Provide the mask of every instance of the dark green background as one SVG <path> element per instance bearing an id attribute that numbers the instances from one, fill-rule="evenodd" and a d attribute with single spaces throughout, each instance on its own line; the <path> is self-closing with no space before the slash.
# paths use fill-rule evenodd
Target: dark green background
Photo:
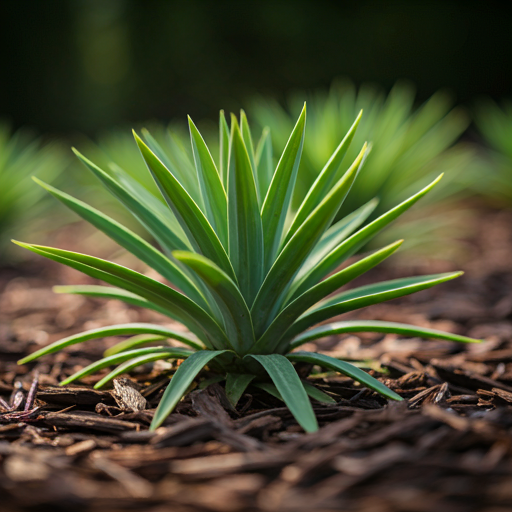
<path id="1" fill-rule="evenodd" d="M 476 1 L 390 1 L 362 0 L 349 2 L 289 0 L 256 2 L 133 0 L 5 0 L 0 3 L 0 39 L 2 51 L 0 90 L 0 117 L 7 117 L 16 126 L 28 124 L 44 131 L 63 133 L 81 131 L 92 133 L 101 128 L 150 118 L 169 119 L 189 113 L 194 117 L 215 116 L 219 108 L 237 108 L 254 93 L 270 93 L 281 98 L 290 89 L 327 86 L 334 77 L 351 77 L 357 84 L 370 80 L 388 88 L 399 78 L 411 79 L 418 87 L 418 100 L 425 99 L 439 88 L 451 88 L 459 102 L 470 104 L 482 93 L 500 98 L 510 95 L 512 74 L 512 18 L 505 8 L 510 2 Z"/>

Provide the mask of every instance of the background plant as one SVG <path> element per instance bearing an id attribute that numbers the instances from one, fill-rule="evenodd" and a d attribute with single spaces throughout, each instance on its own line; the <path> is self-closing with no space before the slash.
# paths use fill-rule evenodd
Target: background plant
<path id="1" fill-rule="evenodd" d="M 63 385 L 111 365 L 120 365 L 97 383 L 96 388 L 141 364 L 161 359 L 183 359 L 164 393 L 152 422 L 153 429 L 162 424 L 206 364 L 226 381 L 226 394 L 234 406 L 251 382 L 282 398 L 305 431 L 317 430 L 317 423 L 308 396 L 328 402 L 333 399 L 299 378 L 293 363 L 304 362 L 343 373 L 386 397 L 401 401 L 400 396 L 354 365 L 318 353 L 293 351 L 306 342 L 332 334 L 363 331 L 386 332 L 467 342 L 473 340 L 457 335 L 390 322 L 346 321 L 310 328 L 344 313 L 422 290 L 457 277 L 459 272 L 387 281 L 337 292 L 342 287 L 392 255 L 402 243 L 401 239 L 340 269 L 340 265 L 433 188 L 440 178 L 361 228 L 374 209 L 375 203 L 367 204 L 332 224 L 369 152 L 365 143 L 342 176 L 338 172 L 360 122 L 358 116 L 295 212 L 291 204 L 305 137 L 306 115 L 305 105 L 275 169 L 269 156 L 269 138 L 265 132 L 255 150 L 246 116 L 242 111 L 240 122 L 232 115 L 230 130 L 222 112 L 220 118 L 220 156 L 216 163 L 192 120 L 188 120 L 196 173 L 191 176 L 188 168 L 166 167 L 162 147 L 146 132 L 144 141 L 135 134 L 136 143 L 164 201 L 155 198 L 119 168 L 112 177 L 76 151 L 78 157 L 119 201 L 131 210 L 162 248 L 155 248 L 133 232 L 87 204 L 38 180 L 40 184 L 57 198 L 156 271 L 179 290 L 115 263 L 70 251 L 18 242 L 23 247 L 114 286 L 61 286 L 55 291 L 118 299 L 159 312 L 187 326 L 190 334 L 151 324 L 128 324 L 96 329 L 55 342 L 20 361 L 24 363 L 82 341 L 113 335 L 134 335 L 106 352 L 105 357 L 64 380 Z M 183 342 L 188 348 L 164 345 L 169 338 Z M 140 347 L 158 341 L 160 346 Z"/>
<path id="2" fill-rule="evenodd" d="M 480 101 L 475 111 L 475 122 L 488 147 L 486 151 L 480 154 L 480 170 L 486 178 L 480 185 L 477 192 L 486 196 L 494 206 L 512 206 L 512 102 L 503 102 L 501 107 L 491 99 Z"/>
<path id="3" fill-rule="evenodd" d="M 469 117 L 461 107 L 452 108 L 454 103 L 446 92 L 438 92 L 417 109 L 414 104 L 415 90 L 409 83 L 398 82 L 387 96 L 380 88 L 366 84 L 357 89 L 349 81 L 336 81 L 327 93 L 320 91 L 309 95 L 308 135 L 305 142 L 293 204 L 297 208 L 335 148 L 340 137 L 346 132 L 362 108 L 364 112 L 352 146 L 348 151 L 346 163 L 339 167 L 338 177 L 342 175 L 357 153 L 357 148 L 366 140 L 370 141 L 371 149 L 360 177 L 340 210 L 337 218 L 341 218 L 376 197 L 380 200 L 368 221 L 372 220 L 413 193 L 417 186 L 424 186 L 441 173 L 445 173 L 444 179 L 421 204 L 421 212 L 406 216 L 396 228 L 377 239 L 378 243 L 394 238 L 398 232 L 407 236 L 407 247 L 422 245 L 420 250 L 428 249 L 435 253 L 446 247 L 446 239 L 461 235 L 460 212 L 452 211 L 448 219 L 442 210 L 453 210 L 457 200 L 464 196 L 473 179 L 469 172 L 475 152 L 468 144 L 457 142 L 469 124 Z M 262 97 L 255 101 L 250 112 L 262 127 L 268 125 L 275 148 L 282 148 L 285 144 L 304 94 L 290 95 L 284 109 L 277 101 Z"/>
<path id="4" fill-rule="evenodd" d="M 9 240 L 14 234 L 33 235 L 39 231 L 48 228 L 48 218 L 52 213 L 49 207 L 51 203 L 44 191 L 38 187 L 34 187 L 30 178 L 34 175 L 49 182 L 53 181 L 65 168 L 68 160 L 61 148 L 54 143 L 44 144 L 29 132 L 21 130 L 13 134 L 8 125 L 0 123 L 0 264 L 10 261 L 15 255 L 7 249 L 11 247 Z"/>

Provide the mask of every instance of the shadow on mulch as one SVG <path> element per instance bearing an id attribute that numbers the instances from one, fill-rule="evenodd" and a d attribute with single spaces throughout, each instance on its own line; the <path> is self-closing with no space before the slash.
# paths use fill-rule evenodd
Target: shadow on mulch
<path id="1" fill-rule="evenodd" d="M 164 322 L 163 317 L 113 301 L 107 302 L 53 294 L 50 287 L 57 282 L 89 282 L 84 278 L 45 262 L 33 276 L 0 273 L 0 397 L 0 500 L 2 512 L 27 511 L 202 511 L 236 512 L 247 511 L 432 511 L 441 512 L 476 511 L 503 512 L 512 508 L 512 218 L 509 213 L 482 215 L 479 235 L 473 243 L 464 278 L 398 301 L 367 308 L 352 317 L 415 323 L 487 339 L 483 344 L 463 346 L 448 342 L 398 338 L 393 335 L 336 336 L 317 343 L 328 354 L 355 360 L 375 359 L 372 373 L 407 400 L 393 404 L 342 376 L 317 373 L 309 380 L 337 400 L 333 406 L 312 402 L 322 429 L 306 436 L 280 401 L 250 387 L 235 411 L 229 408 L 222 385 L 216 384 L 189 393 L 162 427 L 152 434 L 147 428 L 173 367 L 165 362 L 142 368 L 128 379 L 119 379 L 112 390 L 96 391 L 91 387 L 100 377 L 89 377 L 79 385 L 59 388 L 57 382 L 101 355 L 116 339 L 88 342 L 20 368 L 15 360 L 40 346 L 81 330 L 122 322 L 143 321 Z M 376 270 L 363 279 L 378 280 L 398 277 L 398 269 Z M 38 373 L 37 393 L 32 401 L 29 388 Z M 431 272 L 431 264 L 417 263 L 417 273 Z"/>

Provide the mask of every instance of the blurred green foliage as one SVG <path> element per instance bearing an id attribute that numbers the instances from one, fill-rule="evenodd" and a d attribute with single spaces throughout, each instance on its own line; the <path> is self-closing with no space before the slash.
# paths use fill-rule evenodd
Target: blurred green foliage
<path id="1" fill-rule="evenodd" d="M 0 263 L 10 262 L 14 256 L 9 241 L 13 234 L 35 235 L 43 230 L 47 229 L 48 216 L 52 216 L 54 204 L 44 191 L 32 182 L 31 176 L 37 176 L 46 181 L 53 182 L 66 167 L 68 160 L 60 146 L 55 143 L 44 144 L 30 133 L 21 129 L 13 134 L 7 124 L 0 124 Z"/>
<path id="2" fill-rule="evenodd" d="M 372 149 L 349 196 L 338 214 L 339 219 L 376 197 L 380 199 L 370 221 L 410 195 L 415 184 L 425 185 L 443 171 L 446 176 L 428 199 L 416 208 L 421 208 L 420 220 L 412 222 L 418 213 L 403 217 L 413 223 L 408 230 L 409 246 L 429 244 L 442 238 L 442 230 L 449 230 L 449 217 L 426 214 L 432 206 L 446 208 L 447 204 L 467 194 L 471 183 L 471 172 L 474 150 L 470 145 L 458 141 L 470 122 L 468 114 L 460 107 L 453 108 L 453 102 L 446 92 L 438 92 L 416 109 L 414 88 L 408 83 L 397 83 L 388 95 L 375 86 L 364 85 L 357 90 L 351 82 L 339 81 L 334 83 L 329 91 L 310 94 L 296 93 L 289 97 L 285 108 L 273 99 L 258 98 L 249 111 L 261 126 L 268 126 L 275 146 L 278 150 L 283 148 L 294 119 L 304 100 L 308 98 L 308 113 L 307 134 L 293 205 L 299 205 L 305 194 L 326 163 L 339 141 L 362 108 L 363 114 L 359 128 L 346 158 L 339 171 L 340 175 L 345 171 L 364 141 L 369 141 Z"/>
<path id="3" fill-rule="evenodd" d="M 3 49 L 0 88 L 0 116 L 8 116 L 16 126 L 30 125 L 44 131 L 73 132 L 77 130 L 93 136 L 98 130 L 148 119 L 181 119 L 188 113 L 195 119 L 215 118 L 219 106 L 236 112 L 255 93 L 274 94 L 282 98 L 292 88 L 314 89 L 328 86 L 335 77 L 348 76 L 358 84 L 373 80 L 389 90 L 397 78 L 408 78 L 418 85 L 418 97 L 422 102 L 441 87 L 449 87 L 461 102 L 469 102 L 477 95 L 486 94 L 496 97 L 511 93 L 512 65 L 510 18 L 503 12 L 503 2 L 468 0 L 391 1 L 363 0 L 356 2 L 336 2 L 325 0 L 261 0 L 254 2 L 191 0 L 53 0 L 49 2 L 30 0 L 0 1 L 0 44 Z"/>
<path id="4" fill-rule="evenodd" d="M 483 183 L 484 187 L 476 189 L 477 193 L 482 194 L 495 206 L 512 206 L 512 101 L 503 102 L 501 107 L 494 101 L 487 99 L 480 102 L 475 110 L 475 122 L 478 129 L 488 147 L 487 151 L 482 151 L 480 155 L 480 172 L 487 177 Z"/>

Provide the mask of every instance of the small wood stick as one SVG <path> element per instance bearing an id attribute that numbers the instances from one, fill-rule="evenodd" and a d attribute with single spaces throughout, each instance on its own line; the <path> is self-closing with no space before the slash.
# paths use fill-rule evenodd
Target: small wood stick
<path id="1" fill-rule="evenodd" d="M 39 379 L 39 371 L 36 370 L 34 373 L 34 378 L 27 396 L 24 411 L 26 412 L 32 409 L 35 399 L 37 391 Z"/>

